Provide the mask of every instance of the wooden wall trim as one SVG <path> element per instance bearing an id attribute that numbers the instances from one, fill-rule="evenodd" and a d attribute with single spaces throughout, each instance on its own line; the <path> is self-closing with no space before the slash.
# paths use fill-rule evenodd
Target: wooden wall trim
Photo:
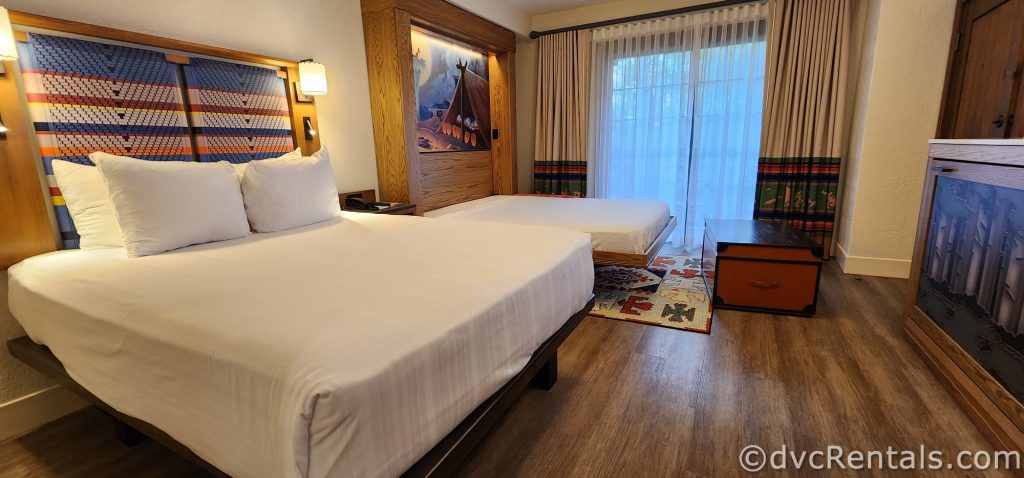
<path id="1" fill-rule="evenodd" d="M 492 51 L 515 51 L 516 40 L 514 32 L 452 4 L 441 0 L 361 0 L 362 13 L 376 12 L 392 9 L 403 10 L 412 16 L 414 24 L 426 27 L 475 46 Z"/>
<path id="2" fill-rule="evenodd" d="M 492 191 L 496 194 L 513 194 L 517 191 L 515 109 L 514 53 L 504 53 L 499 55 L 489 54 L 489 73 L 491 84 L 491 127 L 499 131 L 499 138 L 492 141 Z"/>
<path id="3" fill-rule="evenodd" d="M 378 177 L 378 189 L 381 200 L 392 202 L 409 202 L 414 201 L 409 191 L 410 175 L 415 177 L 415 173 L 410 173 L 406 140 L 409 128 L 405 124 L 408 118 L 402 105 L 406 104 L 402 88 L 398 48 L 396 44 L 399 33 L 398 14 L 397 10 L 377 10 L 363 13 L 363 24 L 371 100 L 371 117 L 373 125 Z"/>
<path id="4" fill-rule="evenodd" d="M 955 112 L 951 111 L 951 96 L 958 90 L 957 79 L 954 78 L 956 70 L 955 65 L 957 61 L 958 53 L 957 49 L 959 40 L 959 36 L 962 29 L 964 2 L 960 1 L 956 5 L 951 37 L 947 55 L 947 65 L 943 83 L 943 88 L 941 96 L 941 103 L 936 128 L 935 138 L 943 138 L 947 137 L 946 133 L 951 132 L 951 128 L 948 124 L 955 116 Z"/>
<path id="5" fill-rule="evenodd" d="M 304 155 L 311 155 L 320 149 L 321 142 L 319 133 L 320 129 L 316 113 L 315 103 L 305 103 L 296 101 L 297 95 L 298 69 L 297 65 L 284 68 L 278 73 L 283 73 L 288 99 L 289 112 L 291 117 L 291 122 L 294 144 L 299 147 Z M 310 117 L 314 129 L 319 132 L 311 140 L 306 140 L 303 119 L 305 117 Z"/>
<path id="6" fill-rule="evenodd" d="M 0 119 L 9 130 L 5 139 L 0 139 L 0 192 L 0 269 L 5 269 L 25 258 L 57 249 L 57 238 L 50 219 L 49 204 L 42 179 L 33 129 L 23 100 L 18 88 L 16 78 L 20 71 L 19 65 L 13 61 L 2 62 L 6 72 L 0 75 Z"/>
<path id="7" fill-rule="evenodd" d="M 68 20 L 15 11 L 9 11 L 11 25 L 44 29 L 92 37 L 172 50 L 277 67 L 296 67 L 298 62 L 289 60 L 196 43 L 95 25 Z"/>
<path id="8" fill-rule="evenodd" d="M 395 36 L 393 44 L 396 48 L 398 62 L 397 66 L 399 91 L 398 95 L 401 99 L 398 108 L 391 108 L 405 120 L 400 123 L 404 128 L 404 139 L 402 144 L 407 166 L 407 185 L 410 202 L 419 203 L 422 195 L 420 163 L 416 161 L 408 161 L 408 157 L 415 159 L 419 157 L 416 113 L 415 90 L 412 74 L 412 53 L 411 36 L 412 16 L 404 10 L 395 10 Z M 416 213 L 421 215 L 422 211 L 418 205 Z"/>

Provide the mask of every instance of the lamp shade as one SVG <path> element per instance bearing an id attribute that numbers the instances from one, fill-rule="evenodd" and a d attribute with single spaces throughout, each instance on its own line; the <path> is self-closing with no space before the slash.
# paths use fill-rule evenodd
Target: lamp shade
<path id="1" fill-rule="evenodd" d="M 7 9 L 0 6 L 0 61 L 13 60 L 17 60 L 17 49 Z"/>
<path id="2" fill-rule="evenodd" d="M 310 60 L 303 61 L 298 64 L 299 82 L 299 88 L 302 94 L 310 96 L 321 96 L 326 95 L 328 91 L 327 87 L 326 70 L 323 64 L 317 63 Z"/>

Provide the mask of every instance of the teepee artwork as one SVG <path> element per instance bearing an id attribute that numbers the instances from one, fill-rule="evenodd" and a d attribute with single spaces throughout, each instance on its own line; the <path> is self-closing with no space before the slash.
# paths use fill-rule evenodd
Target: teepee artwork
<path id="1" fill-rule="evenodd" d="M 484 150 L 490 149 L 490 102 L 486 55 L 482 52 L 419 30 L 412 30 L 413 75 L 416 98 L 418 147 L 420 152 L 442 152 Z"/>

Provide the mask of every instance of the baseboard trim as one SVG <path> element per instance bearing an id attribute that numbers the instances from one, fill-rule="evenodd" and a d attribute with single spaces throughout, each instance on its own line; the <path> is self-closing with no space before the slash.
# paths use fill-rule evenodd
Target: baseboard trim
<path id="1" fill-rule="evenodd" d="M 58 385 L 50 387 L 10 401 L 0 405 L 0 442 L 29 432 L 66 415 L 86 407 L 88 403 L 70 391 Z"/>
<path id="2" fill-rule="evenodd" d="M 851 255 L 843 248 L 841 244 L 837 243 L 836 248 L 837 253 L 836 258 L 843 272 L 847 274 L 851 274 L 898 278 L 905 279 L 910 277 L 912 261 L 904 259 L 884 258 Z"/>

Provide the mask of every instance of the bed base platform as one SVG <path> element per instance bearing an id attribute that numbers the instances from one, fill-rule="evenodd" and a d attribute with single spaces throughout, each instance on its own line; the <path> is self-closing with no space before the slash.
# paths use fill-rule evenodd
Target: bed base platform
<path id="1" fill-rule="evenodd" d="M 592 296 L 586 306 L 571 316 L 567 322 L 536 350 L 524 369 L 473 411 L 432 449 L 401 476 L 406 477 L 446 477 L 451 475 L 529 385 L 549 391 L 557 380 L 557 349 L 588 314 L 596 302 Z M 23 336 L 6 342 L 11 355 L 49 377 L 97 407 L 114 420 L 117 438 L 127 445 L 131 446 L 149 437 L 182 456 L 198 464 L 216 476 L 228 476 L 156 427 L 146 422 L 119 412 L 102 401 L 71 378 L 63 365 L 46 346 L 37 344 L 27 337 Z"/>
<path id="2" fill-rule="evenodd" d="M 595 264 L 602 265 L 614 265 L 627 267 L 646 268 L 657 256 L 661 249 L 676 226 L 676 217 L 672 215 L 666 225 L 644 253 L 627 253 L 600 251 L 593 251 L 593 260 Z"/>

